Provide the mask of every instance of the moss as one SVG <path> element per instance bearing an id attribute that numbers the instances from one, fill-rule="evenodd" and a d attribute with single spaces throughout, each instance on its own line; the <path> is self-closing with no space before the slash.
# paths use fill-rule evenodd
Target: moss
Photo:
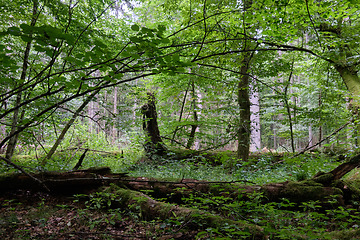
<path id="1" fill-rule="evenodd" d="M 345 181 L 347 180 L 343 181 L 343 184 L 350 190 L 351 194 L 351 199 L 360 199 L 360 181 Z"/>
<path id="2" fill-rule="evenodd" d="M 292 201 L 296 202 L 300 202 L 312 200 L 321 200 L 325 198 L 330 195 L 341 195 L 343 194 L 341 190 L 337 188 L 329 188 L 331 187 L 326 188 L 324 187 L 320 184 L 311 180 L 305 180 L 307 181 L 299 182 L 289 182 L 287 185 L 281 192 L 282 197 L 284 197 Z"/>
<path id="3" fill-rule="evenodd" d="M 210 227 L 219 228 L 231 225 L 233 225 L 251 233 L 254 239 L 263 239 L 264 235 L 262 228 L 256 225 L 248 223 L 244 221 L 236 221 L 215 215 L 211 213 L 195 209 L 176 206 L 168 203 L 160 202 L 154 200 L 142 193 L 128 189 L 124 189 L 112 184 L 113 185 L 103 190 L 107 192 L 112 192 L 117 195 L 121 203 L 122 207 L 126 207 L 132 211 L 139 212 L 144 219 L 152 219 L 156 218 L 163 219 L 167 219 L 175 216 L 178 219 L 187 219 L 188 225 L 197 228 L 205 228 Z"/>
<path id="4" fill-rule="evenodd" d="M 336 231 L 325 234 L 325 236 L 328 238 L 326 239 L 339 240 L 358 240 L 360 235 L 360 229 L 350 229 L 348 230 Z"/>
<path id="5" fill-rule="evenodd" d="M 306 180 L 298 182 L 292 182 L 295 184 L 309 186 L 318 186 L 323 187 L 323 185 L 322 184 L 318 182 L 313 179 L 310 179 Z"/>
<path id="6" fill-rule="evenodd" d="M 318 175 L 318 176 L 313 178 L 312 180 L 318 183 L 324 184 L 327 185 L 325 184 L 330 184 L 333 180 L 334 179 L 334 175 L 330 173 L 325 173 L 327 174 Z"/>

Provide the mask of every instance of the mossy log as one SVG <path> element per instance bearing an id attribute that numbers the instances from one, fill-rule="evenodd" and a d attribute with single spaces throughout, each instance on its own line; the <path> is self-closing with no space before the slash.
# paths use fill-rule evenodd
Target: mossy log
<path id="1" fill-rule="evenodd" d="M 262 185 L 245 185 L 237 183 L 215 183 L 185 179 L 180 182 L 166 182 L 154 181 L 143 178 L 138 178 L 128 182 L 122 182 L 125 186 L 134 190 L 150 190 L 152 195 L 159 197 L 165 197 L 172 202 L 181 203 L 181 199 L 197 192 L 205 193 L 209 193 L 215 196 L 225 196 L 234 199 L 242 198 L 247 199 L 249 194 L 256 192 L 261 192 L 268 201 L 280 201 L 284 198 L 296 203 L 313 200 L 317 200 L 326 202 L 330 196 L 337 195 L 340 204 L 344 204 L 352 199 L 354 189 L 348 189 L 349 185 L 339 181 L 333 186 L 325 186 L 313 179 L 299 182 L 290 182 L 274 183 Z"/>
<path id="2" fill-rule="evenodd" d="M 204 227 L 211 227 L 218 228 L 222 226 L 234 226 L 244 231 L 249 233 L 249 238 L 251 235 L 251 239 L 267 239 L 263 229 L 256 225 L 243 220 L 236 221 L 203 211 L 196 209 L 188 208 L 157 201 L 145 194 L 140 192 L 122 188 L 112 184 L 111 186 L 102 190 L 105 192 L 110 192 L 115 194 L 120 201 L 117 203 L 121 205 L 115 207 L 125 207 L 132 211 L 136 212 L 140 211 L 142 217 L 147 220 L 157 219 L 161 219 L 163 220 L 175 217 L 182 220 L 187 223 L 187 227 L 191 228 L 193 227 L 197 229 Z"/>
<path id="3" fill-rule="evenodd" d="M 66 194 L 70 194 L 92 190 L 114 183 L 126 188 L 137 191 L 142 190 L 150 191 L 152 196 L 166 198 L 171 202 L 180 203 L 182 198 L 198 192 L 205 193 L 209 193 L 215 196 L 226 196 L 234 199 L 241 197 L 246 199 L 249 193 L 260 192 L 270 201 L 278 201 L 284 198 L 288 199 L 293 202 L 302 202 L 312 200 L 326 201 L 332 195 L 337 195 L 341 204 L 345 204 L 359 197 L 359 189 L 357 184 L 353 184 L 351 181 L 340 181 L 342 180 L 333 181 L 330 186 L 328 183 L 334 176 L 330 173 L 321 175 L 309 180 L 298 182 L 286 182 L 261 185 L 248 185 L 231 182 L 226 183 L 214 182 L 209 182 L 187 179 L 176 182 L 159 181 L 155 179 L 139 178 L 129 177 L 124 174 L 117 174 L 111 173 L 110 168 L 96 168 L 62 173 L 50 172 L 34 174 L 33 176 L 40 180 L 52 192 Z M 18 189 L 39 190 L 43 190 L 43 186 L 24 174 L 0 175 L 0 191 L 12 191 Z"/>

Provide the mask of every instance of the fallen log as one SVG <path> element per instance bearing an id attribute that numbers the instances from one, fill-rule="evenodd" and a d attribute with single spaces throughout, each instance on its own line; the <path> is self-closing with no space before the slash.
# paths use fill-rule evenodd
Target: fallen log
<path id="1" fill-rule="evenodd" d="M 206 226 L 206 228 L 211 227 L 218 228 L 222 226 L 232 226 L 242 230 L 246 235 L 252 239 L 268 239 L 263 229 L 255 224 L 245 220 L 233 220 L 223 217 L 204 211 L 197 209 L 183 207 L 163 202 L 156 201 L 147 195 L 140 192 L 122 188 L 112 184 L 111 186 L 102 190 L 105 192 L 109 192 L 115 194 L 120 201 L 116 202 L 120 205 L 115 207 L 125 207 L 134 212 L 140 211 L 142 217 L 147 220 L 160 219 L 164 220 L 172 218 L 175 216 L 177 220 L 181 219 L 185 222 L 187 222 L 187 228 L 195 227 L 197 229 Z"/>
<path id="2" fill-rule="evenodd" d="M 325 201 L 330 196 L 337 195 L 338 199 L 341 204 L 346 204 L 355 198 L 359 197 L 359 189 L 352 187 L 351 182 L 338 180 L 334 181 L 332 173 L 322 174 L 311 179 L 298 182 L 293 182 L 289 181 L 280 183 L 274 183 L 262 185 L 245 184 L 237 182 L 210 182 L 187 179 L 183 179 L 175 182 L 161 181 L 155 179 L 139 178 L 130 177 L 123 173 L 111 173 L 110 168 L 105 167 L 67 172 L 45 172 L 32 175 L 42 181 L 51 192 L 65 194 L 71 194 L 95 190 L 102 186 L 107 186 L 112 182 L 122 187 L 137 191 L 145 190 L 150 191 L 152 196 L 160 198 L 167 198 L 169 202 L 181 203 L 181 199 L 197 192 L 219 196 L 226 196 L 234 199 L 241 197 L 246 198 L 248 194 L 255 192 L 261 192 L 268 201 L 278 201 L 284 198 L 288 199 L 293 202 L 303 202 L 313 200 Z M 43 190 L 41 185 L 34 181 L 29 176 L 19 173 L 0 176 L 0 192 L 22 189 L 38 191 Z M 332 182 L 329 186 L 329 181 Z"/>

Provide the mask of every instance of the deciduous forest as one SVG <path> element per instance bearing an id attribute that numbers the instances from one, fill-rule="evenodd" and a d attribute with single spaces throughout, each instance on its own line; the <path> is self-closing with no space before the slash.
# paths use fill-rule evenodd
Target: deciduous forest
<path id="1" fill-rule="evenodd" d="M 0 0 L 0 239 L 296 239 L 360 239 L 360 0 L 352 0 L 38 0 Z"/>

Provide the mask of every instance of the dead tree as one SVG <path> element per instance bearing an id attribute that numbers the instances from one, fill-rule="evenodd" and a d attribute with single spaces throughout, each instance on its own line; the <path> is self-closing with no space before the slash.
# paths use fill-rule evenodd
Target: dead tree
<path id="1" fill-rule="evenodd" d="M 141 107 L 142 112 L 143 116 L 143 128 L 145 135 L 145 139 L 144 148 L 146 153 L 149 158 L 153 159 L 154 156 L 160 156 L 165 155 L 167 151 L 166 147 L 161 138 L 157 120 L 157 115 L 155 101 L 155 97 L 153 93 L 147 93 L 148 98 L 148 102 Z"/>

